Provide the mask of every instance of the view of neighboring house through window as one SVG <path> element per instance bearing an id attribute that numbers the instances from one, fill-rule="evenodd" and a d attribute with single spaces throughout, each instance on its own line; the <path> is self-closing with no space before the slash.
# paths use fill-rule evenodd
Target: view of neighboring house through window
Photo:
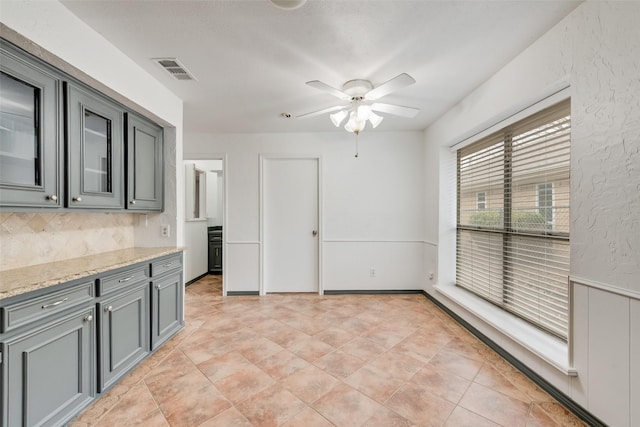
<path id="1" fill-rule="evenodd" d="M 570 103 L 568 99 L 458 150 L 457 173 L 458 179 L 456 284 L 508 311 L 563 339 L 567 339 L 568 323 L 569 226 L 570 132 L 571 128 Z"/>
<path id="2" fill-rule="evenodd" d="M 477 210 L 485 210 L 486 208 L 486 192 L 478 192 L 476 197 L 477 201 Z"/>
<path id="3" fill-rule="evenodd" d="M 552 225 L 553 221 L 553 183 L 543 183 L 538 185 L 537 192 L 537 197 L 538 213 L 543 217 L 547 225 Z"/>

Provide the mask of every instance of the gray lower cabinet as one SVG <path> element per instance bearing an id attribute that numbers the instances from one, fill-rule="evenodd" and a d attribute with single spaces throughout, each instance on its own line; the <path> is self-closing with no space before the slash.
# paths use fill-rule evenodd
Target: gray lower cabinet
<path id="1" fill-rule="evenodd" d="M 43 326 L 24 331 L 1 343 L 3 357 L 2 370 L 3 377 L 2 388 L 3 401 L 2 426 L 55 426 L 64 425 L 93 399 L 95 395 L 94 370 L 95 350 L 94 305 L 90 307 L 50 317 Z"/>
<path id="2" fill-rule="evenodd" d="M 103 391 L 110 386 L 147 356 L 150 350 L 149 329 L 149 281 L 128 288 L 123 292 L 118 292 L 115 296 L 103 299 L 97 306 L 100 332 L 99 353 L 99 392 Z"/>
<path id="3" fill-rule="evenodd" d="M 127 113 L 126 117 L 127 171 L 127 200 L 126 209 L 140 211 L 163 211 L 163 192 L 164 188 L 163 181 L 163 131 L 161 127 L 132 113 Z"/>
<path id="4" fill-rule="evenodd" d="M 10 427 L 43 426 L 64 426 L 99 395 L 114 384 L 180 329 L 183 325 L 183 302 L 182 253 L 135 264 L 29 293 L 0 300 L 0 376 L 2 383 L 0 390 L 0 425 Z"/>
<path id="5" fill-rule="evenodd" d="M 168 339 L 183 326 L 183 285 L 181 273 L 175 273 L 154 281 L 152 291 L 153 295 L 152 318 L 153 323 L 151 341 L 153 351 Z"/>
<path id="6" fill-rule="evenodd" d="M 181 329 L 184 324 L 183 306 L 184 294 L 184 287 L 182 275 L 182 253 L 178 256 L 174 256 L 155 261 L 152 265 L 152 315 L 151 344 L 152 350 L 156 349 L 179 330 Z"/>

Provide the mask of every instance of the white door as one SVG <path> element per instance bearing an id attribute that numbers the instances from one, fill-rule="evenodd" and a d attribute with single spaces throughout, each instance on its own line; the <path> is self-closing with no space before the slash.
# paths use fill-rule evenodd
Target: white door
<path id="1" fill-rule="evenodd" d="M 318 292 L 319 247 L 318 224 L 318 159 L 265 159 L 263 165 L 263 198 L 264 252 L 263 256 L 264 266 L 264 292 Z"/>

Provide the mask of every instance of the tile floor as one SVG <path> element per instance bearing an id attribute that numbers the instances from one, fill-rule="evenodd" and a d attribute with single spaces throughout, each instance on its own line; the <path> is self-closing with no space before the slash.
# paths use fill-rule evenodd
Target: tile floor
<path id="1" fill-rule="evenodd" d="M 269 295 L 265 297 L 222 297 L 220 276 L 209 276 L 186 288 L 186 325 L 183 330 L 75 419 L 71 426 L 232 426 L 467 426 L 471 427 L 494 426 L 584 426 L 582 422 L 494 352 L 467 332 L 421 295 L 364 295 L 324 296 L 301 294 Z"/>

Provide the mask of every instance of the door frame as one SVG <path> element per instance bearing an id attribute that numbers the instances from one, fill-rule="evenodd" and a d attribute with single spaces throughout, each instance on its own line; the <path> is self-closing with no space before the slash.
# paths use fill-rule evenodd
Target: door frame
<path id="1" fill-rule="evenodd" d="M 322 155 L 298 155 L 276 154 L 261 154 L 259 157 L 259 227 L 260 231 L 259 250 L 259 295 L 262 296 L 266 295 L 264 272 L 265 258 L 265 208 L 264 204 L 265 198 L 265 191 L 264 187 L 265 177 L 265 163 L 269 160 L 315 160 L 317 163 L 317 174 L 318 198 L 317 202 L 318 234 L 317 238 L 318 244 L 318 295 L 324 295 L 323 272 L 323 180 Z"/>
<path id="2" fill-rule="evenodd" d="M 198 161 L 221 160 L 223 169 L 223 241 L 222 245 L 223 255 L 222 296 L 227 296 L 227 281 L 224 276 L 229 272 L 227 264 L 228 258 L 227 254 L 228 228 L 228 162 L 226 153 L 190 153 L 183 156 L 181 169 L 183 176 L 183 187 L 184 185 L 184 161 Z M 186 219 L 186 193 L 184 198 L 177 202 L 185 214 L 183 220 L 183 236 L 184 234 L 184 222 Z M 208 267 L 207 272 L 208 275 Z"/>

